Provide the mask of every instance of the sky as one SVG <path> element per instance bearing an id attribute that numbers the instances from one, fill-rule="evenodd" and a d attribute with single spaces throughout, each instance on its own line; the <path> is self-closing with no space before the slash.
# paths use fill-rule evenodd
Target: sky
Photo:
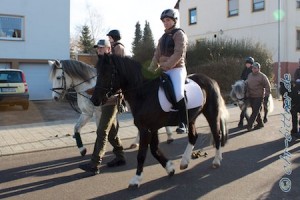
<path id="1" fill-rule="evenodd" d="M 94 16 L 96 12 L 97 19 L 103 27 L 99 27 L 99 33 L 96 40 L 104 38 L 109 31 L 113 29 L 118 29 L 121 33 L 122 38 L 121 41 L 125 46 L 127 54 L 131 54 L 131 44 L 134 38 L 135 26 L 138 21 L 141 25 L 142 31 L 144 28 L 145 21 L 148 21 L 153 34 L 155 45 L 163 33 L 164 27 L 160 19 L 160 16 L 163 10 L 170 8 L 174 8 L 177 0 L 105 0 L 107 1 L 99 0 L 70 0 L 70 28 L 71 36 L 77 37 L 75 36 L 79 34 L 78 27 L 90 23 L 89 16 Z"/>

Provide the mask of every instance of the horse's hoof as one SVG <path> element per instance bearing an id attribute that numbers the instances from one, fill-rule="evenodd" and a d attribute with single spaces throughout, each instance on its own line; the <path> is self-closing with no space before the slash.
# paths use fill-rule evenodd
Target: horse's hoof
<path id="1" fill-rule="evenodd" d="M 168 176 L 171 177 L 175 174 L 175 170 L 173 168 L 173 170 L 169 172 Z"/>
<path id="2" fill-rule="evenodd" d="M 138 189 L 139 188 L 139 184 L 129 184 L 128 189 Z"/>
<path id="3" fill-rule="evenodd" d="M 130 144 L 132 145 L 128 148 L 133 149 L 134 149 L 138 147 L 140 145 L 136 144 Z"/>
<path id="4" fill-rule="evenodd" d="M 169 144 L 173 142 L 175 140 L 172 138 L 167 140 L 167 144 Z"/>
<path id="5" fill-rule="evenodd" d="M 212 168 L 215 169 L 219 168 L 220 166 L 220 164 L 212 164 Z"/>
<path id="6" fill-rule="evenodd" d="M 263 120 L 264 123 L 267 123 L 268 121 L 267 117 L 266 119 L 265 117 Z"/>
<path id="7" fill-rule="evenodd" d="M 85 147 L 80 147 L 82 148 L 79 148 L 81 156 L 85 156 L 87 151 Z"/>
<path id="8" fill-rule="evenodd" d="M 180 165 L 180 170 L 184 170 L 184 169 L 188 168 L 188 164 L 183 164 L 185 165 Z"/>

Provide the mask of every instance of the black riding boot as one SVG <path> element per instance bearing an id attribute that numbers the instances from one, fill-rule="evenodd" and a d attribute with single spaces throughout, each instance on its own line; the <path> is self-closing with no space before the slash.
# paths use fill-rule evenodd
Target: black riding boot
<path id="1" fill-rule="evenodd" d="M 187 134 L 187 126 L 188 122 L 187 115 L 187 111 L 186 106 L 185 99 L 183 99 L 179 101 L 176 106 L 177 106 L 179 117 L 180 122 L 179 126 L 176 130 L 177 133 L 180 134 L 184 133 L 185 131 Z"/>

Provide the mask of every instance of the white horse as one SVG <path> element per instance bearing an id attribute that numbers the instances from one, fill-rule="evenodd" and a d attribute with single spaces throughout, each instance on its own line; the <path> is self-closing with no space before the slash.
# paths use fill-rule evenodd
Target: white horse
<path id="1" fill-rule="evenodd" d="M 230 93 L 230 96 L 233 101 L 236 102 L 242 111 L 246 112 L 247 107 L 251 107 L 250 106 L 248 102 L 249 101 L 245 101 L 245 93 L 246 93 L 245 89 L 246 85 L 244 80 L 238 80 L 232 85 L 232 89 Z M 272 112 L 274 109 L 274 104 L 272 95 L 270 93 L 268 100 L 269 101 L 265 103 L 264 101 L 263 105 L 264 115 L 263 120 L 265 124 L 268 120 L 267 119 L 269 113 L 273 113 Z M 241 116 L 239 124 L 243 124 L 242 120 L 244 119 Z M 246 117 L 247 119 L 247 115 L 246 113 Z"/>
<path id="2" fill-rule="evenodd" d="M 74 127 L 74 138 L 76 139 L 76 143 L 81 155 L 84 156 L 86 153 L 86 148 L 83 146 L 80 134 L 82 127 L 86 125 L 95 114 L 95 118 L 96 126 L 98 126 L 97 122 L 99 122 L 101 113 L 101 107 L 96 107 L 90 102 L 91 94 L 87 94 L 87 90 L 94 87 L 96 83 L 97 77 L 97 73 L 95 68 L 82 62 L 74 60 L 70 60 L 52 61 L 49 60 L 48 62 L 51 67 L 50 77 L 52 81 L 52 87 L 53 92 L 52 95 L 53 99 L 57 101 L 63 99 L 70 89 L 76 90 L 77 96 L 77 103 L 80 110 L 81 114 Z"/>

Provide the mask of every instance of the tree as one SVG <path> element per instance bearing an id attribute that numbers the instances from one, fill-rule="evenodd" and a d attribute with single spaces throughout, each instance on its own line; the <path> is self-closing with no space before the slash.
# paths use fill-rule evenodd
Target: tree
<path id="1" fill-rule="evenodd" d="M 88 12 L 88 16 L 85 16 L 85 20 L 84 25 L 80 24 L 76 25 L 76 27 L 71 32 L 70 48 L 70 52 L 71 58 L 75 58 L 76 53 L 80 52 L 81 53 L 83 52 L 81 43 L 80 38 L 82 35 L 82 31 L 84 27 L 84 26 L 88 26 L 90 33 L 90 38 L 94 40 L 92 41 L 97 41 L 101 35 L 105 35 L 108 31 L 108 28 L 105 27 L 107 27 L 104 23 L 102 16 L 101 16 L 96 8 L 92 8 L 86 1 L 86 9 Z"/>
<path id="2" fill-rule="evenodd" d="M 137 56 L 139 51 L 142 38 L 142 35 L 141 26 L 139 22 L 137 22 L 135 26 L 135 34 L 134 41 L 132 43 L 132 49 L 133 57 L 135 60 Z"/>
<path id="3" fill-rule="evenodd" d="M 134 42 L 132 43 L 132 47 L 133 59 L 134 59 L 143 64 L 149 64 L 150 60 L 151 61 L 154 51 L 155 47 L 154 46 L 154 41 L 152 32 L 150 26 L 149 22 L 145 21 L 145 25 L 144 30 L 142 35 L 141 28 L 139 22 L 137 22 L 136 27 Z"/>
<path id="4" fill-rule="evenodd" d="M 92 37 L 88 26 L 86 25 L 85 24 L 82 28 L 81 34 L 79 42 L 79 46 L 81 53 L 92 53 L 94 52 L 93 47 L 93 46 L 95 42 L 95 41 Z"/>

